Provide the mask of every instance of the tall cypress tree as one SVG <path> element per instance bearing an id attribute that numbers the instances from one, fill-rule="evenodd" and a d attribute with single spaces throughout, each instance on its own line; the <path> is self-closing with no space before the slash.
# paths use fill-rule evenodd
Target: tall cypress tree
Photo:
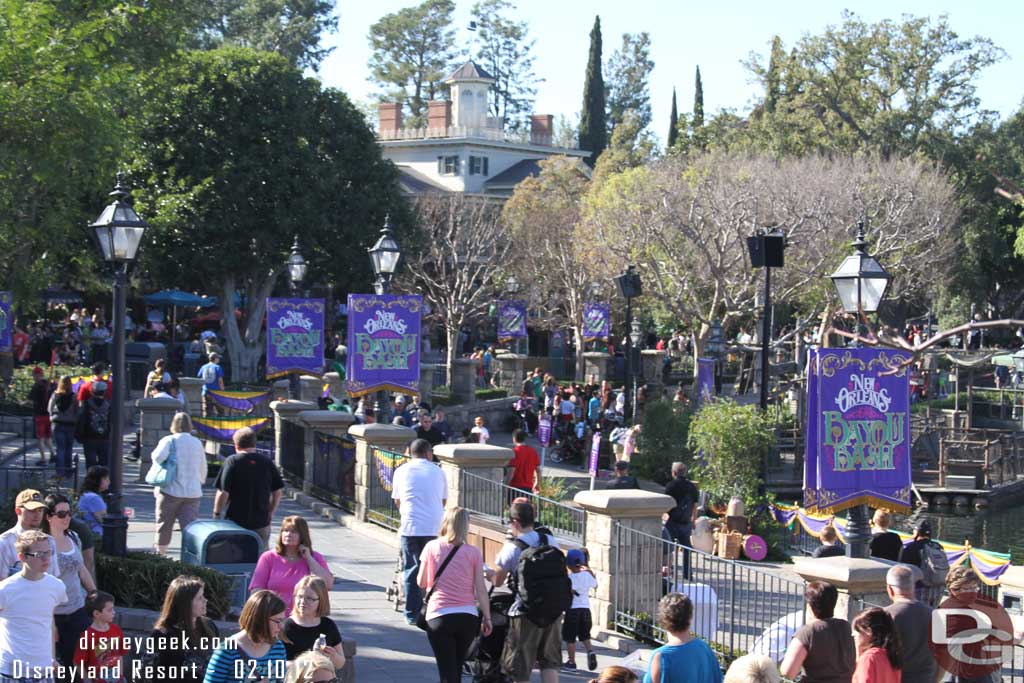
<path id="1" fill-rule="evenodd" d="M 667 141 L 667 149 L 670 150 L 675 146 L 678 136 L 678 132 L 677 128 L 678 122 L 678 115 L 676 91 L 674 87 L 673 90 L 670 117 L 670 126 Z"/>
<path id="2" fill-rule="evenodd" d="M 696 69 L 695 89 L 693 118 L 693 126 L 694 130 L 702 128 L 704 121 L 704 107 L 702 81 L 699 66 Z"/>
<path id="3" fill-rule="evenodd" d="M 579 142 L 580 148 L 591 152 L 591 156 L 586 161 L 592 168 L 607 145 L 605 89 L 602 71 L 602 43 L 600 19 L 597 15 L 590 36 L 591 40 L 588 63 L 586 69 L 582 111 L 579 132 Z"/>
<path id="4" fill-rule="evenodd" d="M 765 85 L 766 91 L 764 108 L 766 113 L 770 114 L 774 112 L 780 96 L 780 72 L 785 56 L 779 36 L 774 36 L 772 41 L 770 59 L 767 72 L 765 75 Z"/>

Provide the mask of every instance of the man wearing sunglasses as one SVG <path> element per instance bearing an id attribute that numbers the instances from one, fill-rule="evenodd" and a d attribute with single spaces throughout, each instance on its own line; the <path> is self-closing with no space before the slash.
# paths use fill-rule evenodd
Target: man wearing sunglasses
<path id="1" fill-rule="evenodd" d="M 11 681 L 52 681 L 54 677 L 54 608 L 68 599 L 63 581 L 46 572 L 57 563 L 53 554 L 53 539 L 37 529 L 25 530 L 16 542 L 16 550 L 22 563 L 21 572 L 0 582 L 0 683 Z"/>
<path id="2" fill-rule="evenodd" d="M 14 526 L 0 535 L 0 578 L 6 578 L 19 572 L 23 566 L 16 548 L 16 541 L 25 531 L 40 528 L 46 509 L 43 496 L 39 491 L 32 489 L 25 489 L 18 494 L 15 501 L 15 511 L 19 521 Z M 44 534 L 45 538 L 49 540 L 52 555 L 56 557 L 56 545 L 52 537 Z M 57 573 L 56 563 L 51 563 L 47 568 L 52 575 Z"/>

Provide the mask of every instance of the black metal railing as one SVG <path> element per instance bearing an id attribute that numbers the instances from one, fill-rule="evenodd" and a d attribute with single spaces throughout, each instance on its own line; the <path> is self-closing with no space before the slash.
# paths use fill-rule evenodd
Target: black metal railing
<path id="1" fill-rule="evenodd" d="M 305 480 L 305 448 L 306 430 L 304 426 L 288 420 L 282 420 L 281 447 L 281 452 L 278 456 L 280 465 L 284 475 L 300 482 Z"/>
<path id="2" fill-rule="evenodd" d="M 330 435 L 315 431 L 314 440 L 311 491 L 313 495 L 336 505 L 350 512 L 355 511 L 355 442 L 351 437 Z"/>
<path id="3" fill-rule="evenodd" d="M 708 642 L 724 665 L 745 653 L 765 654 L 780 662 L 791 637 L 804 622 L 803 582 L 736 560 L 723 559 L 616 523 L 613 530 L 612 559 L 614 570 L 613 602 L 615 628 L 645 642 L 656 644 L 665 643 L 667 634 L 656 623 L 657 606 L 661 597 L 669 592 L 680 592 L 689 596 L 694 605 L 693 631 Z"/>
<path id="4" fill-rule="evenodd" d="M 370 450 L 370 472 L 367 483 L 367 519 L 389 529 L 398 530 L 400 523 L 399 511 L 392 498 L 392 485 L 394 473 L 397 468 L 409 460 L 410 456 L 371 445 Z"/>
<path id="5" fill-rule="evenodd" d="M 460 475 L 460 499 L 462 506 L 474 513 L 484 516 L 504 524 L 508 522 L 508 509 L 514 498 L 525 497 L 532 503 L 536 512 L 537 524 L 547 527 L 560 539 L 583 546 L 585 538 L 585 513 L 583 509 L 557 501 L 495 481 L 461 470 Z"/>

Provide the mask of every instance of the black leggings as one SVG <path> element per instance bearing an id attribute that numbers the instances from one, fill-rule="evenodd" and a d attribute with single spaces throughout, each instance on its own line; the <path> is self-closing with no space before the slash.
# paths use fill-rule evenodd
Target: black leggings
<path id="1" fill-rule="evenodd" d="M 440 677 L 440 683 L 461 683 L 461 670 L 468 650 L 480 627 L 480 618 L 476 615 L 457 613 L 432 618 L 428 622 L 427 637 L 434 653 Z"/>

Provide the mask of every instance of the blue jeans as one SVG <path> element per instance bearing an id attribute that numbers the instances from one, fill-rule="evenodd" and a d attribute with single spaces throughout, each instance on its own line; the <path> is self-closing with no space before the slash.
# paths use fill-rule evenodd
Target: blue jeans
<path id="1" fill-rule="evenodd" d="M 418 584 L 417 580 L 420 567 L 420 556 L 426 544 L 436 537 L 430 536 L 401 536 L 401 550 L 403 566 L 403 574 L 405 594 L 405 615 L 407 619 L 414 619 L 418 618 L 422 605 L 422 591 Z"/>
<path id="2" fill-rule="evenodd" d="M 71 466 L 73 455 L 74 433 L 75 427 L 73 424 L 55 423 L 53 431 L 53 435 L 56 448 L 56 469 L 58 476 L 68 476 L 71 472 Z"/>
<path id="3" fill-rule="evenodd" d="M 110 446 L 109 441 L 92 441 L 88 440 L 83 443 L 83 448 L 85 456 L 87 469 L 97 464 L 106 467 L 108 466 Z"/>

